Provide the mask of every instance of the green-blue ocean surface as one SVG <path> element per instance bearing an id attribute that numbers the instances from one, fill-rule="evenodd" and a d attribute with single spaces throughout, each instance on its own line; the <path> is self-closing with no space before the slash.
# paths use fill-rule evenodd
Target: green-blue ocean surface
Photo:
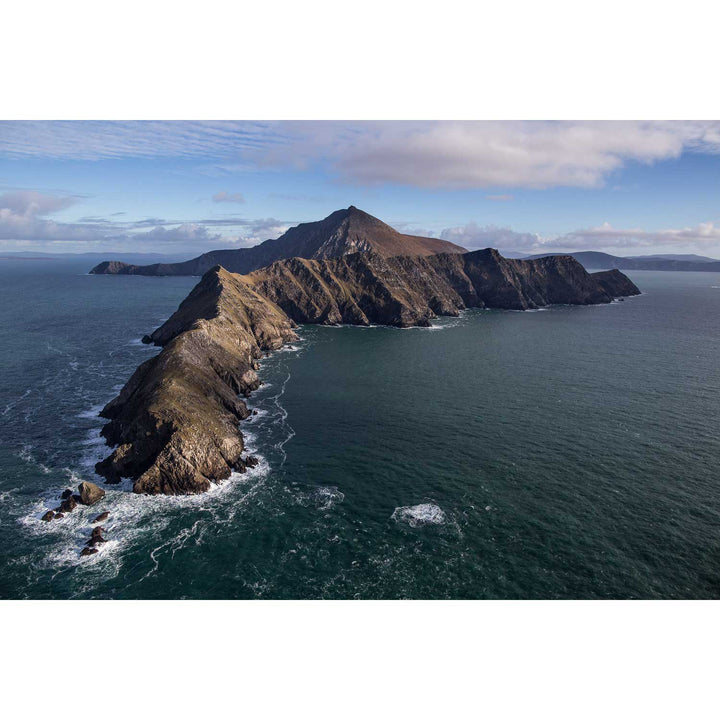
<path id="1" fill-rule="evenodd" d="M 242 425 L 250 449 L 263 459 L 258 467 L 195 497 L 141 497 L 129 492 L 129 485 L 108 486 L 105 501 L 47 524 L 39 518 L 58 503 L 59 492 L 85 479 L 97 481 L 92 465 L 110 451 L 100 441 L 98 410 L 116 394 L 138 364 L 158 350 L 141 345 L 140 338 L 171 314 L 198 279 L 88 276 L 88 260 L 0 260 L 0 579 L 1 598 L 718 598 L 720 589 L 720 274 L 628 272 L 644 295 L 605 306 L 552 308 L 535 312 L 469 311 L 456 319 L 439 319 L 431 329 L 301 327 L 301 341 L 262 362 L 263 387 L 248 402 L 259 413 Z M 96 556 L 79 558 L 95 514 L 108 509 L 107 542 Z"/>

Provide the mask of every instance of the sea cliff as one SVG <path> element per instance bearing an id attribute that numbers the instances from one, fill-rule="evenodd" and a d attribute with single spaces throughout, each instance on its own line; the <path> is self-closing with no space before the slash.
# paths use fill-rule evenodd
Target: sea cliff
<path id="1" fill-rule="evenodd" d="M 246 276 L 233 274 L 218 266 L 210 269 L 176 311 L 162 326 L 143 339 L 163 347 L 159 355 L 140 365 L 118 396 L 100 412 L 109 422 L 101 431 L 109 445 L 116 446 L 111 455 L 96 466 L 96 471 L 110 483 L 132 477 L 136 493 L 188 494 L 201 492 L 247 465 L 239 422 L 248 416 L 247 406 L 240 396 L 246 396 L 259 386 L 257 359 L 296 337 L 293 329 L 297 323 L 415 326 L 426 326 L 437 315 L 456 315 L 464 308 L 480 307 L 522 310 L 554 304 L 593 304 L 610 302 L 616 297 L 640 294 L 636 286 L 619 271 L 590 274 L 570 256 L 557 256 L 528 261 L 506 259 L 492 248 L 471 253 L 386 257 L 374 252 L 359 252 L 325 260 L 295 258 L 280 261 Z"/>

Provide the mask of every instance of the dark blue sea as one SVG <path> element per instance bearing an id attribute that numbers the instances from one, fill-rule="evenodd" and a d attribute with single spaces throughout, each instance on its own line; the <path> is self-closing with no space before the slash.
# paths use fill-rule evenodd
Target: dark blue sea
<path id="1" fill-rule="evenodd" d="M 156 352 L 139 341 L 173 312 L 198 278 L 154 278 L 86 275 L 92 260 L 0 260 L 0 598 L 718 598 L 720 592 L 720 275 L 707 273 L 631 272 L 643 295 L 606 306 L 552 308 L 535 312 L 471 311 L 423 329 L 301 327 L 301 341 L 262 362 L 263 387 L 249 401 L 259 413 L 242 425 L 249 446 L 262 460 L 258 467 L 194 497 L 144 497 L 111 485 L 103 502 L 47 524 L 39 519 L 64 489 L 92 479 L 94 463 L 109 452 L 99 437 L 101 407 L 116 394 L 138 364 Z M 96 556 L 79 558 L 93 516 L 108 509 L 107 542 Z"/>

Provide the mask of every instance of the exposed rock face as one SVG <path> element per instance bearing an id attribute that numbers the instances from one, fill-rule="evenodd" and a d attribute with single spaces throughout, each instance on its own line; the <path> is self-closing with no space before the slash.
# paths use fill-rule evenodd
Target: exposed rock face
<path id="1" fill-rule="evenodd" d="M 608 294 L 615 298 L 636 295 L 640 293 L 637 287 L 618 269 L 611 270 L 593 273 L 592 276 Z"/>
<path id="2" fill-rule="evenodd" d="M 583 304 L 610 302 L 615 295 L 639 294 L 638 288 L 620 273 L 589 274 L 571 257 L 551 257 L 530 261 L 508 260 L 491 249 L 463 254 L 386 257 L 369 251 L 323 261 L 296 258 L 279 262 L 245 277 L 232 274 L 218 266 L 209 270 L 172 317 L 146 339 L 165 348 L 159 355 L 143 363 L 116 397 L 100 413 L 110 420 L 101 433 L 116 449 L 95 468 L 109 483 L 130 476 L 138 493 L 188 494 L 206 491 L 212 482 L 227 478 L 233 470 L 242 470 L 257 463 L 256 459 L 240 458 L 245 447 L 237 423 L 250 415 L 239 395 L 246 396 L 259 386 L 256 359 L 295 338 L 294 322 L 367 324 L 378 323 L 399 326 L 426 325 L 436 315 L 455 315 L 465 307 L 490 307 L 522 310 L 556 303 Z"/>
<path id="3" fill-rule="evenodd" d="M 211 482 L 227 478 L 232 470 L 244 467 L 241 458 L 244 447 L 237 423 L 248 416 L 247 406 L 237 395 L 246 396 L 260 384 L 254 365 L 256 359 L 296 337 L 293 322 L 273 303 L 257 294 L 238 277 L 217 266 L 207 273 L 170 319 L 151 335 L 152 341 L 165 347 L 162 352 L 139 367 L 119 395 L 101 411 L 101 415 L 111 420 L 101 431 L 108 443 L 118 446 L 110 456 L 96 466 L 96 472 L 111 481 L 124 477 L 133 477 L 135 493 L 189 494 L 208 490 Z"/>
<path id="4" fill-rule="evenodd" d="M 259 292 L 272 300 L 297 322 L 336 324 L 383 324 L 399 326 L 428 325 L 430 320 L 438 315 L 457 315 L 458 311 L 470 307 L 484 307 L 523 310 L 554 304 L 593 304 L 610 302 L 615 296 L 640 293 L 634 284 L 619 272 L 588 274 L 579 263 L 566 256 L 557 256 L 528 261 L 505 259 L 493 248 L 464 254 L 440 254 L 424 257 L 383 257 L 373 253 L 361 253 L 324 261 L 315 261 L 297 258 L 281 261 L 247 276 L 245 280 Z"/>
<path id="5" fill-rule="evenodd" d="M 65 513 L 70 512 L 77 507 L 77 502 L 74 496 L 70 496 L 61 502 L 57 512 L 61 512 Z"/>
<path id="6" fill-rule="evenodd" d="M 105 511 L 94 518 L 92 522 L 93 524 L 104 521 L 104 520 L 108 519 L 109 515 L 109 511 Z"/>
<path id="7" fill-rule="evenodd" d="M 79 484 L 80 502 L 84 505 L 92 505 L 101 500 L 105 495 L 105 491 L 93 483 L 85 481 Z"/>
<path id="8" fill-rule="evenodd" d="M 321 221 L 301 224 L 290 229 L 279 238 L 266 241 L 252 248 L 212 251 L 186 262 L 140 266 L 114 261 L 100 263 L 90 271 L 94 274 L 187 275 L 202 275 L 217 264 L 231 272 L 247 273 L 270 264 L 278 260 L 296 257 L 318 259 L 337 257 L 358 252 L 372 251 L 387 257 L 398 255 L 427 255 L 440 252 L 447 253 L 465 253 L 465 249 L 448 241 L 401 234 L 378 219 L 350 205 L 347 209 L 336 211 Z"/>

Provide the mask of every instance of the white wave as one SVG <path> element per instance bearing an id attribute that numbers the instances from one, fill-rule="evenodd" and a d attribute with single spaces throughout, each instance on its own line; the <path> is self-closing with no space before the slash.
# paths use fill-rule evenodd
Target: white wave
<path id="1" fill-rule="evenodd" d="M 269 475 L 269 465 L 261 455 L 259 465 L 242 473 L 233 473 L 224 481 L 212 484 L 207 492 L 196 495 L 170 496 L 163 495 L 149 496 L 132 493 L 132 480 L 124 480 L 120 485 L 104 486 L 106 494 L 102 500 L 90 507 L 79 505 L 61 518 L 46 522 L 41 519 L 46 512 L 59 506 L 61 488 L 57 488 L 26 506 L 18 520 L 29 533 L 56 539 L 43 561 L 49 566 L 59 568 L 70 565 L 89 567 L 103 566 L 102 573 L 118 573 L 121 565 L 121 555 L 125 548 L 137 545 L 139 538 L 161 533 L 184 508 L 208 512 L 208 522 L 213 524 L 229 522 L 260 489 Z M 102 524 L 107 542 L 97 545 L 99 552 L 90 556 L 79 556 L 94 527 L 92 520 L 106 510 L 110 515 Z M 151 552 L 154 565 L 151 575 L 157 568 L 157 553 L 163 546 L 172 545 L 173 554 L 193 536 L 200 536 L 202 530 L 196 521 L 194 528 L 183 528 L 178 535 Z M 73 470 L 65 469 L 71 474 L 67 483 L 76 486 L 81 479 Z"/>
<path id="2" fill-rule="evenodd" d="M 244 421 L 247 423 L 256 423 L 260 421 L 269 415 L 269 411 L 265 409 L 259 408 L 255 408 L 249 405 L 248 404 L 248 408 L 252 414 Z"/>
<path id="3" fill-rule="evenodd" d="M 426 525 L 440 525 L 446 523 L 446 515 L 440 507 L 431 503 L 424 503 L 413 506 L 407 506 L 397 507 L 392 514 L 391 518 L 397 522 L 402 522 L 406 523 L 412 527 L 418 527 Z"/>
<path id="4" fill-rule="evenodd" d="M 149 351 L 153 352 L 158 353 L 163 349 L 155 344 L 149 343 L 143 343 L 141 338 L 136 338 L 127 343 L 128 345 L 145 351 Z"/>
<path id="5" fill-rule="evenodd" d="M 50 468 L 37 460 L 32 454 L 33 446 L 26 443 L 18 454 L 16 455 L 22 460 L 37 467 L 45 474 L 50 474 L 51 472 Z"/>
<path id="6" fill-rule="evenodd" d="M 335 505 L 343 502 L 345 495 L 335 486 L 319 486 L 311 493 L 310 498 L 316 505 L 319 510 L 329 510 Z"/>
<path id="7" fill-rule="evenodd" d="M 76 417 L 86 419 L 91 419 L 95 420 L 98 419 L 99 413 L 105 405 L 102 404 L 94 405 L 89 409 L 77 414 Z"/>
<path id="8" fill-rule="evenodd" d="M 132 492 L 132 481 L 126 478 L 120 485 L 103 485 L 106 494 L 102 501 L 91 507 L 79 506 L 59 520 L 46 522 L 41 519 L 45 513 L 58 507 L 63 486 L 49 491 L 40 499 L 20 509 L 18 520 L 31 533 L 53 538 L 42 562 L 59 569 L 72 565 L 104 578 L 111 574 L 117 576 L 121 571 L 124 553 L 130 548 L 147 543 L 147 539 L 163 532 L 182 515 L 185 508 L 207 513 L 207 518 L 183 528 L 151 551 L 151 568 L 146 576 L 157 572 L 164 553 L 174 553 L 190 542 L 198 543 L 211 525 L 231 522 L 263 487 L 270 476 L 270 463 L 257 449 L 267 441 L 267 429 L 279 427 L 282 437 L 274 446 L 282 455 L 278 464 L 282 465 L 285 460 L 284 446 L 295 434 L 287 422 L 287 412 L 279 402 L 291 377 L 289 372 L 273 393 L 264 394 L 259 400 L 258 412 L 249 423 L 241 425 L 246 451 L 258 458 L 259 464 L 243 473 L 232 473 L 227 480 L 212 484 L 207 492 L 197 495 L 175 496 L 153 496 L 137 495 Z M 68 475 L 67 486 L 76 487 L 84 478 L 100 483 L 93 471 L 95 463 L 103 458 L 110 450 L 99 432 L 104 421 L 97 415 L 104 405 L 95 405 L 78 415 L 84 419 L 98 421 L 82 441 L 83 453 L 76 471 L 64 468 Z M 111 514 L 104 523 L 107 542 L 97 546 L 98 553 L 84 557 L 79 556 L 92 531 L 92 519 L 105 510 Z M 343 499 L 344 495 L 335 488 L 318 488 L 314 499 L 319 508 L 328 509 Z M 284 352 L 294 352 L 301 349 L 294 343 Z M 271 382 L 260 387 L 259 392 L 273 388 Z M 117 385 L 113 389 L 116 393 L 123 385 Z M 278 466 L 273 460 L 273 470 Z"/>

